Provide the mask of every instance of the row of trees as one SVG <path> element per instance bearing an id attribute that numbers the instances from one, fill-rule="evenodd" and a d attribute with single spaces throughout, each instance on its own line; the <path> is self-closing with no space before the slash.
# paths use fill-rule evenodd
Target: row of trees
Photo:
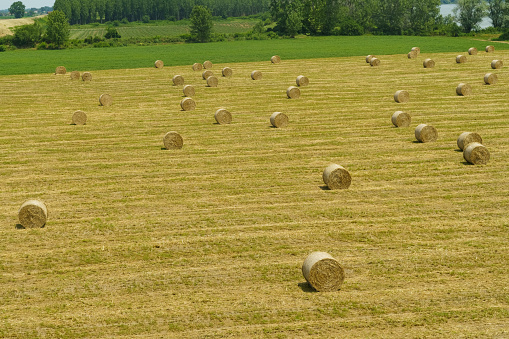
<path id="1" fill-rule="evenodd" d="M 200 5 L 208 8 L 213 16 L 230 17 L 234 17 L 257 14 L 268 10 L 269 0 L 55 0 L 54 7 L 55 10 L 60 10 L 65 13 L 69 20 L 70 24 L 85 24 L 93 22 L 113 21 L 126 19 L 130 21 L 163 20 L 180 20 L 189 18 L 194 7 Z"/>

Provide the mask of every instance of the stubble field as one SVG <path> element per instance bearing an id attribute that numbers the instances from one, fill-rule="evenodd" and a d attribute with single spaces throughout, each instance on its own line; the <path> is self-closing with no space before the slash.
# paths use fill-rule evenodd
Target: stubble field
<path id="1" fill-rule="evenodd" d="M 93 82 L 71 81 L 68 75 L 43 74 L 1 77 L 0 136 L 0 238 L 0 336 L 19 338 L 50 337 L 296 337 L 509 337 L 509 290 L 508 261 L 509 154 L 508 71 L 490 69 L 492 59 L 509 60 L 509 51 L 469 56 L 466 64 L 455 64 L 456 53 L 427 54 L 425 49 L 415 61 L 401 54 L 380 56 L 381 66 L 372 68 L 360 57 L 281 61 L 281 65 L 265 62 L 214 64 L 213 71 L 219 78 L 219 87 L 211 88 L 189 66 L 93 71 Z M 340 292 L 314 293 L 301 274 L 301 264 L 312 251 L 327 251 L 345 267 L 346 278 Z M 456 145 L 457 136 L 463 131 L 479 132 L 492 157 L 487 166 L 467 165 Z M 45 228 L 16 230 L 18 208 L 28 198 L 44 200 L 50 215 Z M 352 184 L 348 190 L 329 191 L 323 186 L 322 170 L 332 162 L 344 166 L 352 174 Z M 196 111 L 181 112 L 182 89 L 170 83 L 176 73 L 195 86 Z M 435 143 L 416 143 L 413 129 L 422 122 L 436 127 L 440 136 Z M 167 131 L 178 131 L 184 138 L 183 150 L 163 150 L 162 138 Z M 301 73 L 311 80 L 298 99 L 287 99 L 285 91 Z M 398 109 L 412 114 L 411 128 L 394 128 L 389 118 Z M 289 115 L 290 125 L 283 129 L 270 128 L 269 116 L 277 110 Z M 234 115 L 231 125 L 215 125 L 214 112 L 222 106 Z M 89 116 L 85 126 L 70 125 L 72 113 L 80 108 Z M 411 93 L 409 103 L 395 104 L 392 94 L 401 88 Z M 472 85 L 472 96 L 458 97 L 454 90 L 461 81 Z M 107 92 L 115 100 L 111 107 L 99 106 L 98 97 Z M 498 73 L 499 83 L 489 86 L 482 83 L 487 72 Z M 421 62 L 431 56 L 437 67 L 424 70 Z M 233 68 L 232 78 L 219 77 L 223 66 Z M 262 70 L 263 80 L 250 80 L 252 70 Z"/>

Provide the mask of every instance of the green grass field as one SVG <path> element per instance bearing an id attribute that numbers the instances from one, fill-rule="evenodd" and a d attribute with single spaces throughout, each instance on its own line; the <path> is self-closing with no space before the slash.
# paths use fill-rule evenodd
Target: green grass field
<path id="1" fill-rule="evenodd" d="M 62 64 L 81 71 L 93 69 L 86 55 L 73 59 L 74 51 L 32 52 L 39 56 L 54 55 L 53 65 L 41 74 L 0 76 L 2 91 L 0 98 L 0 201 L 0 338 L 92 338 L 131 337 L 220 338 L 228 337 L 469 338 L 503 338 L 509 336 L 508 251 L 509 166 L 508 71 L 490 69 L 492 59 L 508 60 L 508 50 L 469 56 L 467 64 L 455 64 L 455 57 L 473 42 L 453 39 L 466 45 L 453 52 L 434 53 L 433 40 L 410 40 L 396 50 L 403 53 L 416 45 L 423 53 L 413 61 L 404 54 L 379 55 L 382 65 L 370 68 L 363 56 L 297 59 L 311 52 L 297 47 L 306 40 L 280 41 L 280 49 L 268 41 L 263 61 L 231 63 L 217 62 L 232 57 L 229 52 L 211 57 L 215 75 L 225 66 L 233 68 L 233 78 L 220 78 L 218 88 L 207 88 L 200 72 L 193 72 L 188 61 L 203 61 L 213 45 L 185 45 L 197 54 L 181 54 L 187 65 L 171 67 L 172 54 L 154 53 L 182 46 L 124 50 L 144 53 L 145 67 L 93 71 L 93 82 L 71 81 L 68 75 L 51 75 L 55 65 Z M 302 277 L 301 264 L 312 251 L 326 251 L 343 263 L 347 276 L 340 292 L 314 293 Z M 467 165 L 456 145 L 457 136 L 464 131 L 478 132 L 492 155 L 486 166 Z M 43 229 L 16 229 L 18 208 L 28 198 L 42 199 L 48 206 L 49 220 Z M 325 190 L 321 173 L 329 163 L 339 163 L 351 172 L 352 184 L 348 190 Z M 196 87 L 196 111 L 181 112 L 182 88 L 170 84 L 175 73 Z M 439 140 L 424 144 L 415 142 L 414 128 L 423 122 L 437 127 Z M 185 138 L 182 151 L 163 150 L 162 137 L 167 131 L 177 131 Z M 311 79 L 297 100 L 286 99 L 285 91 L 301 73 Z M 412 114 L 410 128 L 394 128 L 389 120 L 396 109 Z M 269 116 L 277 110 L 289 115 L 290 125 L 282 129 L 270 128 Z M 222 106 L 231 111 L 234 121 L 229 125 L 214 124 L 214 112 Z M 80 109 L 89 114 L 86 126 L 69 125 L 74 111 Z M 458 97 L 454 90 L 460 81 L 472 84 L 472 96 Z M 408 104 L 394 103 L 393 93 L 401 88 L 411 93 Z M 486 72 L 496 72 L 500 82 L 490 86 L 482 84 Z M 105 92 L 113 96 L 113 106 L 98 106 L 98 97 Z M 437 67 L 424 70 L 422 60 L 433 57 Z M 277 52 L 283 56 L 281 64 L 270 64 L 269 57 Z M 165 59 L 167 67 L 155 69 L 152 65 L 155 58 Z M 250 80 L 252 70 L 262 71 L 262 81 Z M 358 46 L 359 54 L 367 54 L 367 46 Z M 97 50 L 106 53 L 123 50 Z"/>

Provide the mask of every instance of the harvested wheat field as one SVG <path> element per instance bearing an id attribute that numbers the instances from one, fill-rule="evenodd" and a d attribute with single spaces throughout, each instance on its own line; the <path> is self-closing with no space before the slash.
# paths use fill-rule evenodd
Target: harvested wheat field
<path id="1" fill-rule="evenodd" d="M 194 72 L 190 65 L 157 69 L 150 63 L 143 69 L 94 71 L 94 82 L 78 82 L 52 74 L 1 76 L 0 169 L 1 173 L 0 206 L 0 337 L 112 338 L 159 337 L 201 338 L 248 337 L 448 338 L 509 337 L 509 180 L 509 69 L 496 70 L 499 82 L 493 86 L 484 85 L 483 77 L 493 59 L 509 60 L 509 52 L 479 53 L 460 66 L 454 60 L 457 53 L 430 54 L 424 50 L 413 60 L 405 54 L 383 56 L 378 68 L 365 63 L 365 57 L 301 60 L 273 65 L 270 61 L 214 65 L 214 69 L 235 68 L 235 77 L 222 78 L 220 87 L 204 87 L 201 72 Z M 326 252 L 340 263 L 345 276 L 339 292 L 316 292 L 304 279 L 301 269 L 304 259 L 312 252 Z M 467 130 L 481 134 L 491 160 L 485 165 L 469 165 L 455 145 L 459 134 Z M 44 200 L 49 212 L 44 228 L 17 229 L 19 206 L 28 199 Z M 329 190 L 323 183 L 322 172 L 331 162 L 347 167 L 352 179 L 349 189 Z M 412 116 L 410 128 L 395 128 L 387 118 L 403 107 L 394 101 L 393 94 L 402 87 L 412 95 L 404 107 Z M 167 85 L 172 74 L 181 74 L 195 89 L 196 110 L 181 110 L 182 88 Z M 299 100 L 288 100 L 284 92 L 300 73 L 313 79 Z M 424 122 L 437 128 L 440 137 L 433 143 L 417 143 L 413 129 Z M 160 139 L 169 131 L 177 131 L 186 140 L 182 149 L 166 151 Z M 291 123 L 285 128 L 272 128 L 268 118 L 275 111 L 291 113 Z M 212 113 L 222 106 L 236 114 L 233 123 L 216 125 Z M 70 125 L 69 112 L 84 110 L 90 118 L 86 125 Z M 459 97 L 454 91 L 459 82 L 471 84 L 473 94 Z M 114 97 L 114 106 L 100 106 L 97 99 L 104 92 Z M 421 66 L 426 57 L 435 60 L 435 68 L 427 69 Z M 251 81 L 253 68 L 263 73 L 263 81 Z"/>

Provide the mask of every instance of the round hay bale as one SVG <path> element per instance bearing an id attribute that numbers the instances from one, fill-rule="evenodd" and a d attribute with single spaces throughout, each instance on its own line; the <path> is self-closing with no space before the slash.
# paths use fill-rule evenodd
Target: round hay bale
<path id="1" fill-rule="evenodd" d="M 42 202 L 38 200 L 26 200 L 21 206 L 18 213 L 19 224 L 26 228 L 40 228 L 45 226 L 47 220 L 48 214 L 46 205 Z"/>
<path id="2" fill-rule="evenodd" d="M 299 75 L 296 80 L 297 87 L 298 86 L 308 86 L 309 84 L 309 80 L 306 76 L 300 75 Z"/>
<path id="3" fill-rule="evenodd" d="M 223 108 L 221 108 L 216 111 L 214 116 L 217 123 L 220 124 L 230 124 L 232 120 L 232 116 L 230 112 L 227 110 Z"/>
<path id="4" fill-rule="evenodd" d="M 207 80 L 208 77 L 213 76 L 213 72 L 209 70 L 205 70 L 202 74 L 202 76 L 203 80 Z"/>
<path id="5" fill-rule="evenodd" d="M 273 64 L 277 64 L 281 62 L 281 58 L 277 55 L 275 55 L 271 57 L 271 61 Z"/>
<path id="6" fill-rule="evenodd" d="M 376 57 L 373 55 L 367 55 L 365 61 L 366 59 L 366 63 L 370 63 L 371 59 Z"/>
<path id="7" fill-rule="evenodd" d="M 89 72 L 84 72 L 82 75 L 82 80 L 85 81 L 91 81 L 92 79 L 92 74 Z"/>
<path id="8" fill-rule="evenodd" d="M 284 113 L 278 112 L 274 112 L 270 117 L 270 121 L 273 127 L 280 128 L 285 127 L 288 125 L 289 121 L 288 117 Z"/>
<path id="9" fill-rule="evenodd" d="M 415 132 L 415 136 L 418 141 L 423 143 L 436 141 L 438 137 L 438 135 L 437 131 L 433 126 L 424 124 L 421 124 L 416 127 Z"/>
<path id="10" fill-rule="evenodd" d="M 299 88 L 294 86 L 290 86 L 287 90 L 286 92 L 289 99 L 296 99 L 300 97 L 300 90 Z"/>
<path id="11" fill-rule="evenodd" d="M 210 87 L 217 87 L 218 85 L 218 81 L 217 77 L 213 76 L 211 76 L 207 78 L 207 86 Z"/>
<path id="12" fill-rule="evenodd" d="M 184 85 L 184 80 L 183 76 L 179 75 L 175 75 L 172 79 L 173 83 L 173 85 L 177 86 L 181 86 Z"/>
<path id="13" fill-rule="evenodd" d="M 493 60 L 491 63 L 491 68 L 494 69 L 501 69 L 503 66 L 503 62 L 500 60 Z"/>
<path id="14" fill-rule="evenodd" d="M 231 77 L 233 74 L 233 70 L 229 67 L 224 67 L 222 70 L 222 76 L 225 77 Z"/>
<path id="15" fill-rule="evenodd" d="M 207 60 L 207 62 L 206 60 L 203 64 L 203 68 L 207 69 L 211 69 L 213 66 L 212 62 Z"/>
<path id="16" fill-rule="evenodd" d="M 486 147 L 481 144 L 477 142 L 474 142 L 467 145 L 463 152 L 463 156 L 466 161 L 470 163 L 475 165 L 480 164 L 487 164 L 490 158 L 490 152 Z"/>
<path id="17" fill-rule="evenodd" d="M 111 106 L 113 102 L 111 95 L 107 94 L 102 94 L 99 99 L 100 105 L 103 106 Z"/>
<path id="18" fill-rule="evenodd" d="M 408 102 L 410 97 L 408 92 L 404 90 L 398 90 L 394 95 L 394 100 L 399 103 L 403 103 Z"/>
<path id="19" fill-rule="evenodd" d="M 80 79 L 81 75 L 79 71 L 72 71 L 70 75 L 70 79 L 72 80 L 76 80 Z"/>
<path id="20" fill-rule="evenodd" d="M 164 66 L 164 62 L 160 60 L 156 60 L 154 64 L 155 68 L 163 68 Z"/>
<path id="21" fill-rule="evenodd" d="M 419 55 L 421 51 L 419 47 L 413 47 L 412 46 L 411 51 L 415 51 L 417 55 Z"/>
<path id="22" fill-rule="evenodd" d="M 186 97 L 191 97 L 195 95 L 195 90 L 193 86 L 191 85 L 187 85 L 183 87 L 183 95 Z"/>
<path id="23" fill-rule="evenodd" d="M 180 134 L 174 131 L 170 131 L 164 135 L 163 140 L 164 147 L 169 150 L 172 149 L 181 149 L 183 146 L 183 139 Z"/>
<path id="24" fill-rule="evenodd" d="M 180 104 L 183 111 L 190 111 L 195 110 L 196 106 L 196 104 L 194 100 L 191 98 L 187 97 L 183 99 L 182 99 Z"/>
<path id="25" fill-rule="evenodd" d="M 469 55 L 477 55 L 478 51 L 477 48 L 473 47 L 469 48 L 468 51 Z"/>
<path id="26" fill-rule="evenodd" d="M 325 252 L 312 252 L 305 260 L 302 266 L 302 272 L 305 279 L 316 291 L 327 292 L 332 292 L 340 289 L 345 277 L 344 270 L 337 260 L 335 259 L 329 254 Z"/>
<path id="27" fill-rule="evenodd" d="M 66 68 L 63 66 L 58 66 L 57 68 L 56 66 L 55 74 L 60 75 L 65 75 L 66 73 Z"/>
<path id="28" fill-rule="evenodd" d="M 456 63 L 466 63 L 467 59 L 466 56 L 462 55 L 458 55 L 456 58 Z"/>
<path id="29" fill-rule="evenodd" d="M 473 132 L 464 132 L 462 133 L 461 133 L 457 140 L 457 144 L 460 150 L 464 150 L 470 143 L 475 142 L 482 144 L 482 140 L 481 136 L 477 133 Z"/>
<path id="30" fill-rule="evenodd" d="M 457 86 L 456 91 L 457 95 L 464 96 L 470 95 L 472 91 L 471 87 L 469 84 L 463 83 L 461 83 Z"/>
<path id="31" fill-rule="evenodd" d="M 379 66 L 380 64 L 380 60 L 378 58 L 374 57 L 373 56 L 370 60 L 370 66 Z"/>
<path id="32" fill-rule="evenodd" d="M 193 69 L 193 71 L 201 71 L 202 69 L 202 64 L 198 63 L 194 63 L 192 67 Z"/>
<path id="33" fill-rule="evenodd" d="M 82 125 L 86 124 L 87 118 L 87 116 L 85 112 L 80 110 L 78 110 L 74 112 L 72 118 L 72 124 L 77 125 Z"/>
<path id="34" fill-rule="evenodd" d="M 423 61 L 423 67 L 426 68 L 433 68 L 435 67 L 435 63 L 434 60 L 428 58 Z"/>
<path id="35" fill-rule="evenodd" d="M 409 60 L 410 59 L 414 59 L 417 58 L 418 55 L 416 51 L 412 50 L 413 51 L 408 52 L 407 56 Z"/>
<path id="36" fill-rule="evenodd" d="M 251 76 L 252 79 L 255 80 L 261 80 L 262 78 L 262 72 L 260 71 L 254 70 L 256 71 L 252 71 Z"/>
<path id="37" fill-rule="evenodd" d="M 326 185 L 332 190 L 337 189 L 346 189 L 350 186 L 351 182 L 351 177 L 348 171 L 343 167 L 339 165 L 335 164 L 331 164 L 324 170 L 323 175 L 323 180 Z"/>
<path id="38" fill-rule="evenodd" d="M 495 74 L 491 73 L 487 73 L 486 75 L 485 73 L 484 80 L 485 84 L 492 85 L 492 84 L 496 84 L 498 81 L 498 76 Z"/>
<path id="39" fill-rule="evenodd" d="M 493 53 L 495 50 L 494 46 L 490 45 L 488 45 L 487 47 L 486 45 L 485 51 L 488 53 Z"/>
<path id="40" fill-rule="evenodd" d="M 397 111 L 392 115 L 391 120 L 395 127 L 409 127 L 411 123 L 411 117 L 409 114 L 402 111 Z"/>

